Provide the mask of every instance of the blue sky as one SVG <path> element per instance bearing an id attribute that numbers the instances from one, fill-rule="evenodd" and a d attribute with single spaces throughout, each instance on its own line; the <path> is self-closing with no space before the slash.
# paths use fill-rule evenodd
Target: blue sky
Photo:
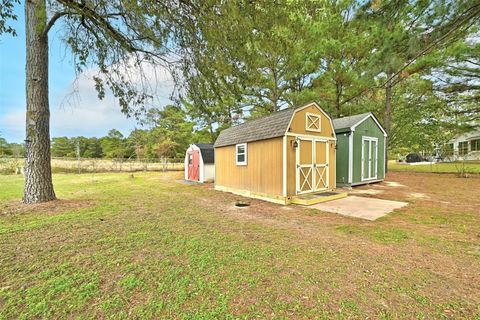
<path id="1" fill-rule="evenodd" d="M 75 77 L 71 54 L 59 39 L 61 35 L 61 24 L 52 29 L 49 34 L 49 78 L 51 121 L 51 136 L 104 136 L 110 129 L 115 128 L 126 134 L 137 125 L 135 121 L 122 114 L 115 99 L 110 94 L 101 102 L 97 97 L 91 80 L 85 76 L 80 76 L 76 84 L 78 94 L 72 95 L 73 85 Z M 10 142 L 20 142 L 24 140 L 25 98 L 25 34 L 23 10 L 23 5 L 17 5 L 16 10 L 18 21 L 9 23 L 16 29 L 18 36 L 14 37 L 5 34 L 0 36 L 0 135 Z M 160 95 L 159 100 L 162 104 L 168 103 L 168 98 L 171 88 L 171 81 L 167 79 L 164 86 L 158 91 Z"/>

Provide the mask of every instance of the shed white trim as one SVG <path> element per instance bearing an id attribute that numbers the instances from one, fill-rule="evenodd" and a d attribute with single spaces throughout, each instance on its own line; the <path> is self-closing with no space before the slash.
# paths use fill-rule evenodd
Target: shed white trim
<path id="1" fill-rule="evenodd" d="M 376 180 L 378 175 L 378 138 L 374 137 L 363 136 L 362 138 L 361 167 L 361 182 L 365 181 Z M 368 142 L 369 161 L 368 170 L 368 176 L 369 177 L 365 178 L 365 152 L 364 143 Z M 374 174 L 370 171 L 372 170 L 371 155 L 372 142 L 375 142 L 375 161 L 374 166 L 375 170 Z"/>
<path id="2" fill-rule="evenodd" d="M 352 132 L 349 132 L 349 141 L 348 146 L 349 144 L 348 167 L 349 171 L 348 172 L 348 182 L 350 185 L 353 181 L 353 145 L 354 131 L 350 131 Z"/>
<path id="3" fill-rule="evenodd" d="M 293 135 L 288 133 L 288 131 L 295 116 L 295 115 L 297 112 L 309 107 L 313 105 L 314 106 L 323 114 L 326 116 L 330 123 L 332 129 L 333 135 L 333 137 L 336 141 L 336 134 L 334 129 L 333 122 L 331 118 L 316 102 L 312 102 L 307 104 L 302 107 L 295 109 L 295 111 L 292 116 L 286 129 L 285 135 Z"/>
<path id="4" fill-rule="evenodd" d="M 283 147 L 282 154 L 282 194 L 285 198 L 287 195 L 287 143 L 288 143 L 286 134 L 283 137 L 283 144 L 282 149 Z"/>
<path id="5" fill-rule="evenodd" d="M 383 127 L 382 126 L 374 115 L 374 114 L 370 112 L 370 113 L 361 120 L 359 121 L 349 129 L 351 129 L 351 131 L 355 131 L 355 128 L 363 122 L 369 118 L 372 118 L 377 125 L 381 130 L 383 132 L 384 136 L 387 136 L 387 134 Z"/>
<path id="6" fill-rule="evenodd" d="M 241 143 L 235 145 L 235 157 L 236 165 L 239 166 L 246 166 L 248 162 L 248 153 L 247 149 L 248 147 L 247 143 Z M 243 147 L 244 148 L 244 152 L 243 153 L 239 153 L 238 150 L 239 147 Z M 244 156 L 244 160 L 243 161 L 239 161 L 238 158 L 239 155 L 243 155 Z"/>

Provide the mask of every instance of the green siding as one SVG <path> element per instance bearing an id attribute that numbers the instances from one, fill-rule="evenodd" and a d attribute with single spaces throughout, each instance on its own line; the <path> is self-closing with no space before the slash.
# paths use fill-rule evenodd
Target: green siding
<path id="1" fill-rule="evenodd" d="M 348 170 L 349 155 L 349 133 L 338 133 L 337 136 L 336 164 L 336 182 L 339 184 L 348 184 L 348 175 L 349 169 Z"/>
<path id="2" fill-rule="evenodd" d="M 353 141 L 353 184 L 357 183 L 361 183 L 361 169 L 362 161 L 361 157 L 362 151 L 362 137 L 365 136 L 374 137 L 378 138 L 378 160 L 377 179 L 384 179 L 384 159 L 385 155 L 384 148 L 384 142 L 385 142 L 383 133 L 374 120 L 370 117 L 355 128 L 354 136 Z"/>

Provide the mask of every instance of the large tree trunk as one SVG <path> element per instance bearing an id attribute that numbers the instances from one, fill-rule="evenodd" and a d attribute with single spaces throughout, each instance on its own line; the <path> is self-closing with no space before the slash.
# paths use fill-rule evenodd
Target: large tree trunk
<path id="1" fill-rule="evenodd" d="M 50 119 L 48 92 L 48 37 L 44 31 L 46 24 L 46 0 L 26 0 L 25 5 L 26 49 L 26 96 L 27 100 L 26 113 L 26 142 L 25 181 L 25 185 L 23 201 L 27 203 L 34 203 L 50 201 L 56 199 L 53 187 L 51 168 L 49 123 Z"/>
<path id="2" fill-rule="evenodd" d="M 385 103 L 384 124 L 384 128 L 387 134 L 385 141 L 385 174 L 388 170 L 388 151 L 389 137 L 391 129 L 391 125 L 392 107 L 391 103 L 392 97 L 392 84 L 391 82 L 392 74 L 390 71 L 387 75 L 387 81 L 385 89 Z"/>
<path id="3" fill-rule="evenodd" d="M 337 80 L 336 83 L 336 94 L 335 103 L 336 117 L 339 118 L 341 117 L 341 105 L 340 98 L 342 94 L 342 86 Z"/>

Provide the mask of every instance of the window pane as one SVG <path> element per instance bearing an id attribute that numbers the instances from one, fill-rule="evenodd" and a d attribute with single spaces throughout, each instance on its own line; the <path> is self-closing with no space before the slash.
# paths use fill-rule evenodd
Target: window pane
<path id="1" fill-rule="evenodd" d="M 240 154 L 244 154 L 245 152 L 245 147 L 244 145 L 241 145 L 237 146 L 237 153 Z"/>
<path id="2" fill-rule="evenodd" d="M 471 150 L 474 151 L 480 151 L 480 139 L 476 139 L 478 140 L 472 140 L 471 143 Z"/>
<path id="3" fill-rule="evenodd" d="M 459 154 L 462 155 L 466 155 L 468 152 L 468 142 L 460 142 L 459 145 Z"/>
<path id="4" fill-rule="evenodd" d="M 241 163 L 244 162 L 245 162 L 245 154 L 238 154 L 237 158 L 237 162 Z"/>

